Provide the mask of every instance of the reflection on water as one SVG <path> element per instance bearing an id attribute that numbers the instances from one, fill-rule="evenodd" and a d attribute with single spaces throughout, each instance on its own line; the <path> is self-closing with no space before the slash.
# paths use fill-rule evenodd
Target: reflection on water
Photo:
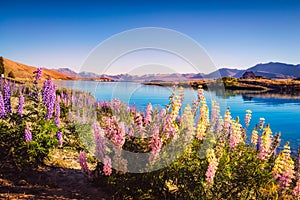
<path id="1" fill-rule="evenodd" d="M 218 90 L 211 90 L 209 91 L 215 93 L 216 96 L 220 98 L 228 99 L 231 97 L 237 96 L 241 96 L 244 101 L 252 101 L 258 103 L 263 103 L 272 105 L 290 103 L 296 104 L 300 105 L 300 94 L 298 93 L 293 94 L 289 94 L 270 92 L 253 91 L 237 90 L 224 90 L 226 91 Z"/>

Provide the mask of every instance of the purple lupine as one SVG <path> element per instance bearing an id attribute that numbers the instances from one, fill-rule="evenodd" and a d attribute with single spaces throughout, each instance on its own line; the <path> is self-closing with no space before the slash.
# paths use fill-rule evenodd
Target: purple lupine
<path id="1" fill-rule="evenodd" d="M 0 118 L 4 118 L 6 114 L 5 111 L 5 107 L 3 97 L 1 91 L 0 93 Z"/>
<path id="2" fill-rule="evenodd" d="M 46 120 L 50 120 L 51 119 L 53 114 L 53 110 L 56 98 L 56 86 L 55 86 L 50 78 L 44 81 L 43 89 L 42 94 L 42 96 L 43 102 L 47 109 L 46 116 Z"/>
<path id="3" fill-rule="evenodd" d="M 95 142 L 95 154 L 97 158 L 101 161 L 105 158 L 104 157 L 106 149 L 106 138 L 102 135 L 102 131 L 98 122 L 96 121 L 95 121 L 93 126 Z"/>
<path id="4" fill-rule="evenodd" d="M 9 84 L 6 81 L 3 86 L 4 96 L 4 105 L 6 114 L 12 113 L 11 112 L 11 93 Z"/>
<path id="5" fill-rule="evenodd" d="M 24 137 L 26 142 L 30 142 L 32 139 L 32 134 L 28 126 L 27 126 L 24 133 Z"/>
<path id="6" fill-rule="evenodd" d="M 60 130 L 58 133 L 57 131 L 57 136 L 59 147 L 61 147 L 63 142 L 62 132 Z"/>
<path id="7" fill-rule="evenodd" d="M 85 151 L 80 151 L 79 158 L 79 163 L 81 167 L 82 172 L 87 174 L 91 174 L 90 173 L 87 163 L 86 155 Z"/>
<path id="8" fill-rule="evenodd" d="M 60 98 L 58 95 L 57 98 L 55 105 L 55 111 L 54 120 L 55 124 L 59 129 L 60 125 Z"/>
<path id="9" fill-rule="evenodd" d="M 21 92 L 19 96 L 18 112 L 18 113 L 21 118 L 23 114 L 24 101 L 24 97 Z"/>
<path id="10" fill-rule="evenodd" d="M 37 68 L 37 70 L 33 72 L 35 75 L 35 81 L 38 82 L 36 81 L 41 80 L 42 76 L 42 68 Z"/>

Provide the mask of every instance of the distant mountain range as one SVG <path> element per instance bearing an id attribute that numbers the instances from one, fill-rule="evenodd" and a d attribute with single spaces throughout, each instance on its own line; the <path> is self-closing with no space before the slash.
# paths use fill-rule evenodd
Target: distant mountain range
<path id="1" fill-rule="evenodd" d="M 296 65 L 282 63 L 276 62 L 269 62 L 271 63 L 258 64 L 254 66 L 244 70 L 237 69 L 223 68 L 217 70 L 213 72 L 208 74 L 198 73 L 199 74 L 192 73 L 188 73 L 182 74 L 178 73 L 166 74 L 157 74 L 135 75 L 124 74 L 116 75 L 100 75 L 95 73 L 89 72 L 83 72 L 77 73 L 67 68 L 55 69 L 59 72 L 64 74 L 68 76 L 80 78 L 98 78 L 105 77 L 110 78 L 117 81 L 131 81 L 146 82 L 150 81 L 154 82 L 171 81 L 190 81 L 198 79 L 213 79 L 221 77 L 231 77 L 240 78 L 246 72 L 252 71 L 256 76 L 261 76 L 266 78 L 287 79 L 300 78 L 300 64 Z"/>
<path id="2" fill-rule="evenodd" d="M 44 68 L 43 73 L 44 77 L 50 76 L 54 79 L 91 79 L 104 78 L 111 79 L 117 81 L 126 81 L 149 82 L 164 82 L 175 81 L 179 82 L 184 81 L 191 81 L 199 79 L 213 79 L 221 77 L 231 77 L 240 78 L 246 72 L 252 71 L 256 76 L 261 76 L 266 78 L 287 79 L 292 79 L 300 77 L 300 64 L 296 65 L 289 64 L 276 62 L 268 62 L 270 63 L 259 64 L 244 70 L 237 69 L 223 68 L 220 69 L 208 74 L 198 73 L 186 73 L 182 74 L 178 73 L 166 74 L 156 74 L 134 75 L 126 74 L 112 75 L 98 74 L 90 72 L 80 72 L 78 73 L 68 68 L 50 69 Z M 26 80 L 28 79 L 32 79 L 32 72 L 36 70 L 36 67 L 30 66 L 23 64 L 4 58 L 2 60 L 0 64 L 4 65 L 5 71 L 5 77 L 11 70 L 17 78 Z"/>

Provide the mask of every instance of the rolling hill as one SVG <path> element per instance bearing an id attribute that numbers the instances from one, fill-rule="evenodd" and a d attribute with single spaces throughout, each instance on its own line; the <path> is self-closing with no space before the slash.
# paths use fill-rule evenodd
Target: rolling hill
<path id="1" fill-rule="evenodd" d="M 16 79 L 24 81 L 29 81 L 33 79 L 33 72 L 38 68 L 36 67 L 30 66 L 23 64 L 4 58 L 3 59 L 2 63 L 4 66 L 5 71 L 4 76 L 7 77 L 9 72 L 13 72 L 14 76 L 15 74 Z M 43 68 L 43 73 L 42 78 L 44 79 L 48 77 L 49 76 L 53 79 L 72 80 L 73 78 L 71 77 L 51 69 Z"/>

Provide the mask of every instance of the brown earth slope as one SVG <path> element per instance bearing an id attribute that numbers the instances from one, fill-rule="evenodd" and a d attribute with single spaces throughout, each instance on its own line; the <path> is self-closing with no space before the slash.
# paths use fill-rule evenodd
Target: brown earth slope
<path id="1" fill-rule="evenodd" d="M 6 78 L 8 74 L 11 70 L 12 71 L 16 78 L 16 79 L 24 81 L 29 81 L 33 79 L 33 72 L 38 68 L 36 67 L 30 66 L 23 64 L 4 58 L 3 59 L 3 63 L 5 70 L 5 76 Z M 70 80 L 74 79 L 54 70 L 43 68 L 43 79 L 48 77 L 49 76 L 53 79 L 60 79 L 66 80 Z"/>

